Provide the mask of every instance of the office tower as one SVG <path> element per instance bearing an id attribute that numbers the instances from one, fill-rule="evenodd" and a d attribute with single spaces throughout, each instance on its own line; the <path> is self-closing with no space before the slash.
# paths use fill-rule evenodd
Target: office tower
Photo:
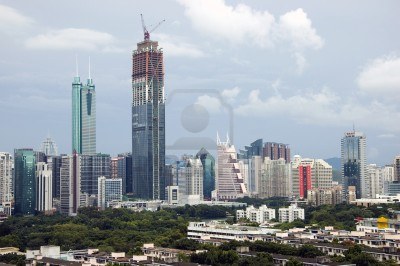
<path id="1" fill-rule="evenodd" d="M 120 178 L 111 179 L 104 176 L 102 176 L 98 178 L 98 190 L 97 197 L 98 207 L 103 210 L 107 207 L 108 202 L 114 201 L 121 201 L 122 199 L 122 179 Z"/>
<path id="2" fill-rule="evenodd" d="M 368 164 L 366 168 L 366 176 L 365 180 L 366 184 L 366 198 L 376 198 L 376 194 L 383 194 L 384 192 L 384 187 L 383 170 L 375 164 Z"/>
<path id="3" fill-rule="evenodd" d="M 237 158 L 237 154 L 234 146 L 230 142 L 228 137 L 227 142 L 222 142 L 217 135 L 217 153 L 218 157 L 217 162 L 217 198 L 220 200 L 233 200 L 244 196 L 248 194 L 244 181 L 242 174 L 240 171 Z"/>
<path id="4" fill-rule="evenodd" d="M 52 139 L 49 135 L 42 143 L 41 150 L 46 156 L 56 156 L 58 155 L 58 151 L 56 143 Z"/>
<path id="5" fill-rule="evenodd" d="M 204 148 L 203 148 L 197 153 L 196 158 L 200 159 L 203 166 L 203 195 L 205 199 L 210 200 L 211 200 L 211 192 L 216 189 L 215 188 L 215 160 L 213 156 Z"/>
<path id="6" fill-rule="evenodd" d="M 52 179 L 52 186 L 53 198 L 60 198 L 60 179 L 61 175 L 60 174 L 62 162 L 62 156 L 51 156 L 51 161 Z"/>
<path id="7" fill-rule="evenodd" d="M 118 178 L 118 161 L 122 159 L 123 158 L 117 157 L 112 157 L 110 161 L 110 177 L 113 178 Z"/>
<path id="8" fill-rule="evenodd" d="M 196 159 L 192 158 L 193 159 L 188 159 L 186 163 L 185 173 L 186 177 L 186 195 L 199 195 L 201 201 L 202 199 L 203 201 L 203 166 L 200 159 Z"/>
<path id="9" fill-rule="evenodd" d="M 103 176 L 110 179 L 110 163 L 111 159 L 109 154 L 99 154 L 94 155 L 83 155 L 79 156 L 80 170 L 81 189 L 82 193 L 86 193 L 90 196 L 93 195 L 97 195 L 98 191 L 98 177 Z"/>
<path id="10" fill-rule="evenodd" d="M 34 151 L 31 149 L 16 149 L 14 152 L 15 181 L 15 206 L 14 210 L 15 214 L 29 215 L 33 215 L 35 213 L 36 201 L 36 192 L 35 167 L 36 161 Z"/>
<path id="11" fill-rule="evenodd" d="M 131 153 L 121 153 L 123 154 L 118 154 L 117 173 L 118 178 L 122 178 L 123 194 L 132 194 L 133 192 L 132 168 L 132 157 Z"/>
<path id="12" fill-rule="evenodd" d="M 332 181 L 332 166 L 328 164 L 328 163 L 321 159 L 316 159 L 302 158 L 296 154 L 292 163 L 292 196 L 299 198 L 307 198 L 307 191 L 314 188 L 324 189 L 328 189 L 333 186 Z"/>
<path id="13" fill-rule="evenodd" d="M 174 173 L 173 175 L 174 168 L 173 164 L 166 164 L 165 167 L 165 183 L 166 187 L 175 185 L 174 184 L 173 179 L 174 177 Z M 165 194 L 165 200 L 167 200 L 167 194 Z M 168 191 L 166 188 L 166 192 Z"/>
<path id="14" fill-rule="evenodd" d="M 134 193 L 136 197 L 144 199 L 163 199 L 165 192 L 165 175 L 164 171 L 165 165 L 165 108 L 164 85 L 164 75 L 163 52 L 158 46 L 158 42 L 150 40 L 149 34 L 145 35 L 145 40 L 137 44 L 137 49 L 133 51 L 132 62 L 132 90 L 133 94 L 132 103 L 132 164 Z"/>
<path id="15" fill-rule="evenodd" d="M 33 151 L 35 158 L 36 163 L 41 162 L 47 162 L 47 157 L 45 153 L 41 151 Z"/>
<path id="16" fill-rule="evenodd" d="M 264 144 L 263 151 L 263 158 L 268 157 L 272 160 L 277 160 L 281 158 L 285 159 L 287 161 L 285 162 L 290 162 L 290 148 L 288 144 L 277 143 L 271 142 L 267 142 Z"/>
<path id="17" fill-rule="evenodd" d="M 81 198 L 81 178 L 80 159 L 80 155 L 76 153 L 72 155 L 68 155 L 62 156 L 61 160 L 60 179 L 60 212 L 63 214 L 69 215 L 71 216 L 76 215 L 80 206 Z"/>
<path id="18" fill-rule="evenodd" d="M 281 158 L 277 160 L 272 160 L 268 157 L 266 157 L 262 165 L 262 169 L 259 184 L 258 198 L 283 197 L 290 197 L 290 175 L 291 173 L 290 168 L 290 164 L 286 162 L 284 158 Z"/>
<path id="19" fill-rule="evenodd" d="M 365 135 L 361 132 L 352 131 L 345 133 L 343 138 L 341 140 L 341 170 L 343 181 L 343 187 L 344 191 L 343 196 L 347 198 L 348 190 L 349 185 L 355 187 L 356 198 L 361 198 L 366 196 L 365 170 L 366 166 L 366 139 Z"/>
<path id="20" fill-rule="evenodd" d="M 245 148 L 244 150 L 240 150 L 238 155 L 238 159 L 248 159 L 252 157 L 253 156 L 263 156 L 263 141 L 262 139 L 258 139 L 250 144 L 250 146 L 245 146 Z"/>
<path id="21" fill-rule="evenodd" d="M 5 203 L 11 203 L 13 199 L 12 175 L 13 159 L 10 153 L 4 152 L 0 152 L 0 204 L 2 205 Z"/>
<path id="22" fill-rule="evenodd" d="M 47 163 L 41 162 L 36 163 L 36 210 L 40 212 L 51 213 L 53 209 L 53 197 L 52 186 L 52 171 Z"/>
<path id="23" fill-rule="evenodd" d="M 397 155 L 394 159 L 393 165 L 394 169 L 394 181 L 400 181 L 400 154 L 398 157 Z"/>
<path id="24" fill-rule="evenodd" d="M 171 185 L 166 187 L 166 191 L 165 196 L 166 196 L 165 201 L 168 203 L 166 204 L 175 205 L 179 204 L 180 198 L 179 192 L 179 188 L 180 187 Z"/>
<path id="25" fill-rule="evenodd" d="M 77 72 L 72 84 L 72 152 L 76 151 L 79 154 L 96 154 L 96 95 L 95 86 L 90 76 L 90 63 L 89 65 L 89 77 L 86 84 L 83 85 Z"/>

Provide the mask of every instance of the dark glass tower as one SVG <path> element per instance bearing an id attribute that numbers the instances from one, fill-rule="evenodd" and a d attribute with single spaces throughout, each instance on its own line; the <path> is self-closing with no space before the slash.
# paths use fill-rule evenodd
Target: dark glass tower
<path id="1" fill-rule="evenodd" d="M 16 149 L 14 153 L 15 180 L 15 214 L 29 215 L 33 215 L 35 213 L 36 199 L 36 191 L 35 168 L 36 160 L 34 151 L 31 149 Z"/>
<path id="2" fill-rule="evenodd" d="M 146 199 L 164 199 L 165 191 L 165 114 L 163 52 L 158 46 L 158 42 L 150 40 L 149 36 L 145 36 L 145 40 L 137 44 L 137 50 L 133 50 L 132 63 L 132 90 L 133 94 L 132 103 L 132 172 L 134 195 L 139 198 Z"/>
<path id="3" fill-rule="evenodd" d="M 215 188 L 215 160 L 213 157 L 206 149 L 202 148 L 197 154 L 196 157 L 200 159 L 203 166 L 203 193 L 204 199 L 211 200 L 211 194 L 212 192 Z"/>

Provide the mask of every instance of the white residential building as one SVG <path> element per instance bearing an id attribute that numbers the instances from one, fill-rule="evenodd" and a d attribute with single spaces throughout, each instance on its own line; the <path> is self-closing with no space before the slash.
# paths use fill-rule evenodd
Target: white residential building
<path id="1" fill-rule="evenodd" d="M 103 210 L 107 207 L 108 207 L 109 202 L 114 201 L 122 201 L 122 179 L 120 178 L 113 178 L 115 179 L 108 178 L 104 177 L 106 176 L 102 176 L 98 178 L 98 207 Z"/>
<path id="2" fill-rule="evenodd" d="M 175 205 L 179 204 L 180 198 L 179 191 L 179 187 L 177 186 L 167 186 L 166 189 L 166 194 L 165 192 L 166 197 L 165 201 L 170 205 Z"/>
<path id="3" fill-rule="evenodd" d="M 305 216 L 304 209 L 300 208 L 295 204 L 291 204 L 289 207 L 285 208 L 279 208 L 279 221 L 282 222 L 292 222 L 297 219 L 304 220 L 305 218 Z"/>
<path id="4" fill-rule="evenodd" d="M 12 202 L 13 198 L 12 179 L 12 173 L 13 161 L 12 156 L 10 153 L 4 152 L 0 152 L 0 204 L 3 204 L 5 202 Z"/>
<path id="5" fill-rule="evenodd" d="M 53 212 L 52 183 L 52 171 L 48 164 L 43 162 L 38 162 L 36 165 L 36 210 L 40 212 Z"/>
<path id="6" fill-rule="evenodd" d="M 382 170 L 383 180 L 387 182 L 392 182 L 396 180 L 395 177 L 395 170 L 394 166 L 390 165 L 387 165 L 382 168 Z"/>
<path id="7" fill-rule="evenodd" d="M 203 200 L 203 166 L 200 159 L 199 159 L 189 158 L 191 159 L 187 159 L 186 168 L 185 167 L 186 185 L 186 195 L 199 195 L 200 200 Z"/>
<path id="8" fill-rule="evenodd" d="M 276 213 L 275 209 L 271 209 L 266 206 L 267 205 L 263 205 L 258 208 L 258 209 L 253 206 L 249 206 L 244 210 L 237 210 L 237 219 L 243 218 L 247 219 L 252 222 L 262 223 L 267 222 L 271 220 L 276 218 Z"/>
<path id="9" fill-rule="evenodd" d="M 365 186 L 366 190 L 366 194 L 365 198 L 376 198 L 377 193 L 378 194 L 383 194 L 384 192 L 384 183 L 383 170 L 375 164 L 368 164 L 366 168 Z"/>
<path id="10" fill-rule="evenodd" d="M 217 180 L 216 184 L 217 194 L 218 200 L 231 200 L 239 198 L 244 196 L 248 194 L 246 186 L 241 172 L 239 166 L 237 158 L 237 154 L 234 146 L 230 142 L 228 137 L 227 142 L 222 142 L 217 136 L 217 153 L 218 157 L 217 162 Z"/>

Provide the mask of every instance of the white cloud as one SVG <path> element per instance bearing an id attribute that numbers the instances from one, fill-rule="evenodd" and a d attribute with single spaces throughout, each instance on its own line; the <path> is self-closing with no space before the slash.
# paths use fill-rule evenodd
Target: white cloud
<path id="1" fill-rule="evenodd" d="M 236 98 L 240 92 L 240 88 L 239 87 L 235 87 L 231 89 L 226 89 L 221 92 L 221 96 L 229 102 L 233 102 Z"/>
<path id="2" fill-rule="evenodd" d="M 393 56 L 386 56 L 376 59 L 369 63 L 365 66 L 357 77 L 356 81 L 361 91 L 372 95 L 381 96 L 384 98 L 395 99 L 399 99 L 400 85 L 400 57 L 391 55 Z"/>
<path id="3" fill-rule="evenodd" d="M 226 5 L 224 0 L 178 0 L 179 3 L 185 7 L 185 14 L 191 21 L 194 27 L 201 32 L 208 34 L 217 38 L 221 38 L 236 43 L 242 43 L 248 40 L 250 40 L 260 46 L 266 46 L 271 45 L 270 34 L 274 21 L 274 17 L 267 11 L 257 11 L 244 4 L 239 4 L 235 6 Z"/>
<path id="4" fill-rule="evenodd" d="M 94 30 L 81 28 L 66 28 L 68 29 L 54 30 L 48 32 L 48 33 L 39 35 L 28 39 L 25 44 L 28 48 L 35 49 L 43 49 L 66 50 L 98 50 L 106 52 L 119 52 L 122 50 L 116 47 L 115 44 L 116 40 L 111 34 Z"/>
<path id="5" fill-rule="evenodd" d="M 228 4 L 223 0 L 176 0 L 185 7 L 185 15 L 189 18 L 195 29 L 216 39 L 221 39 L 230 43 L 251 45 L 263 48 L 270 48 L 276 46 L 280 46 L 285 43 L 289 43 L 290 47 L 290 52 L 295 59 L 296 63 L 296 71 L 299 75 L 303 72 L 307 64 L 304 54 L 304 49 L 320 49 L 324 45 L 324 41 L 317 33 L 306 13 L 301 8 L 285 13 L 276 20 L 275 17 L 266 10 L 261 11 L 252 8 L 244 4 L 238 4 L 234 6 Z"/>
<path id="6" fill-rule="evenodd" d="M 186 57 L 198 58 L 201 57 L 205 56 L 204 52 L 194 45 L 186 42 L 183 38 L 177 36 L 173 36 L 165 34 L 153 34 L 154 37 L 155 35 L 155 39 L 158 39 L 161 46 L 165 52 L 165 56 Z"/>
<path id="7" fill-rule="evenodd" d="M 317 34 L 315 29 L 312 27 L 312 23 L 303 9 L 299 8 L 298 10 L 290 11 L 280 17 L 279 22 L 277 26 L 277 33 L 278 37 L 283 39 L 289 41 L 295 50 L 300 50 L 306 48 L 321 49 L 324 43 L 321 37 Z"/>
<path id="8" fill-rule="evenodd" d="M 368 103 L 360 103 L 356 100 L 350 99 L 346 101 L 327 88 L 323 88 L 322 90 L 314 92 L 305 92 L 285 98 L 280 95 L 276 95 L 262 99 L 260 95 L 260 90 L 254 90 L 250 92 L 247 100 L 236 108 L 235 113 L 241 116 L 280 117 L 288 117 L 297 123 L 304 124 L 310 124 L 324 126 L 339 126 L 348 125 L 354 123 L 365 128 L 380 128 L 389 132 L 400 132 L 400 124 L 396 123 L 400 120 L 400 111 L 396 105 L 390 105 L 375 101 Z"/>
<path id="9" fill-rule="evenodd" d="M 202 95 L 197 98 L 196 104 L 198 104 L 204 107 L 208 110 L 209 113 L 219 113 L 221 110 L 221 103 L 219 99 L 215 97 L 207 95 Z"/>
<path id="10" fill-rule="evenodd" d="M 395 135 L 391 133 L 385 133 L 387 134 L 382 134 L 378 135 L 378 138 L 388 139 L 396 137 L 395 136 Z"/>
<path id="11" fill-rule="evenodd" d="M 23 15 L 15 9 L 7 6 L 3 5 L 0 4 L 0 32 L 2 32 L 8 34 L 15 34 L 19 30 L 28 27 L 34 23 L 32 19 L 28 17 Z"/>

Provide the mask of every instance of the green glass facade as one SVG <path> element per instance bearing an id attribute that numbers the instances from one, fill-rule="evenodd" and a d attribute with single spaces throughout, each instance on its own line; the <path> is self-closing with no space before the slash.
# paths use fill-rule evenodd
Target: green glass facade
<path id="1" fill-rule="evenodd" d="M 28 215 L 32 215 L 35 213 L 36 201 L 36 190 L 35 169 L 35 165 L 36 161 L 34 151 L 31 149 L 16 149 L 14 152 L 15 181 L 15 206 L 14 210 L 15 214 Z"/>
<path id="2" fill-rule="evenodd" d="M 76 151 L 79 154 L 96 154 L 96 95 L 95 86 L 92 79 L 88 78 L 86 85 L 82 85 L 79 77 L 75 77 L 72 86 L 72 152 Z"/>
<path id="3" fill-rule="evenodd" d="M 205 149 L 203 148 L 197 153 L 196 157 L 200 159 L 203 167 L 203 193 L 204 199 L 209 200 L 211 200 L 211 195 L 213 190 L 215 190 L 215 161 L 214 157 Z"/>

